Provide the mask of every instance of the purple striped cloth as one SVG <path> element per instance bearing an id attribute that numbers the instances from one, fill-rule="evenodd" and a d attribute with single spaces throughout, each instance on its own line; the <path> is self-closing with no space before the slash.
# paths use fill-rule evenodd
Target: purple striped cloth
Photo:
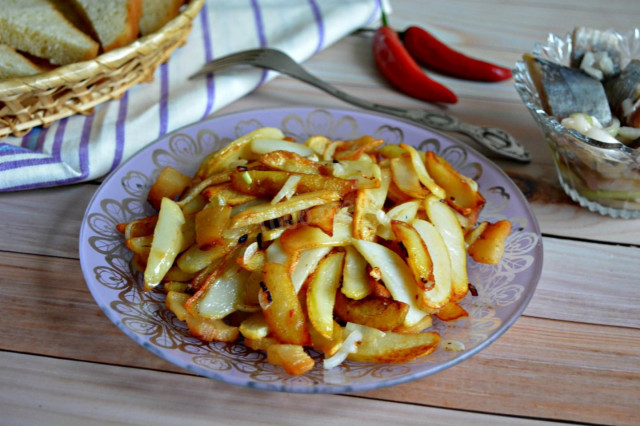
<path id="1" fill-rule="evenodd" d="M 139 149 L 167 133 L 201 119 L 248 93 L 266 81 L 273 73 L 256 70 L 191 80 L 187 78 L 208 61 L 235 51 L 266 46 L 275 47 L 285 51 L 298 61 L 304 60 L 358 28 L 375 23 L 379 19 L 381 6 L 386 0 L 207 0 L 193 27 L 186 45 L 175 51 L 169 61 L 158 68 L 153 82 L 140 84 L 131 89 L 119 100 L 106 103 L 96 107 L 92 115 L 70 117 L 59 121 L 46 128 L 36 128 L 21 138 L 10 137 L 0 140 L 0 192 L 64 185 L 96 179 L 106 175 Z"/>

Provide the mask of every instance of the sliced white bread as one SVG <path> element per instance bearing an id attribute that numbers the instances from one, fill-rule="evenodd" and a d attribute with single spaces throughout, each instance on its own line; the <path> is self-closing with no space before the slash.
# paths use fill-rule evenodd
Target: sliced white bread
<path id="1" fill-rule="evenodd" d="M 147 35 L 158 30 L 173 18 L 179 14 L 180 8 L 184 2 L 184 0 L 143 0 L 143 11 L 139 26 L 141 35 Z"/>
<path id="2" fill-rule="evenodd" d="M 133 41 L 138 37 L 139 29 L 139 23 L 142 12 L 142 0 L 71 0 L 81 12 L 91 25 L 101 44 L 103 51 L 109 51 L 127 45 Z"/>
<path id="3" fill-rule="evenodd" d="M 11 47 L 4 44 L 0 44 L 0 79 L 28 76 L 38 74 L 47 70 L 47 69 L 35 63 Z"/>
<path id="4" fill-rule="evenodd" d="M 26 52 L 37 57 L 48 59 L 52 64 L 63 65 L 93 58 L 97 56 L 99 45 L 88 36 L 74 26 L 47 0 L 0 0 L 0 42 L 11 46 L 16 49 Z"/>

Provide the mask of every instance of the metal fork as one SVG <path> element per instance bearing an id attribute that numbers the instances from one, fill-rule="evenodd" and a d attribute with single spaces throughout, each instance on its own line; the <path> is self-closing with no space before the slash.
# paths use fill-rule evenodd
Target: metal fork
<path id="1" fill-rule="evenodd" d="M 495 153 L 512 160 L 526 163 L 530 161 L 530 155 L 520 143 L 505 131 L 498 128 L 477 126 L 465 123 L 443 112 L 431 111 L 420 109 L 401 108 L 369 102 L 351 95 L 333 86 L 309 73 L 289 56 L 279 50 L 267 48 L 242 51 L 231 54 L 212 61 L 204 65 L 202 69 L 190 77 L 190 79 L 216 71 L 239 65 L 249 65 L 261 68 L 277 71 L 312 85 L 346 102 L 361 108 L 387 114 L 415 122 L 424 126 L 439 130 L 454 132 L 466 135 L 479 144 Z"/>

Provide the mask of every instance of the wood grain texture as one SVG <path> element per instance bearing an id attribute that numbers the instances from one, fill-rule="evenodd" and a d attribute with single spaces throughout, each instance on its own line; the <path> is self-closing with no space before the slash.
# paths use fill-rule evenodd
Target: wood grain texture
<path id="1" fill-rule="evenodd" d="M 445 111 L 468 123 L 503 128 L 519 140 L 532 154 L 532 163 L 523 166 L 497 158 L 460 135 L 446 134 L 480 151 L 502 168 L 526 195 L 543 232 L 544 260 L 540 282 L 523 316 L 499 339 L 471 358 L 440 373 L 407 384 L 353 395 L 296 395 L 256 391 L 197 377 L 159 358 L 132 341 L 110 321 L 94 301 L 83 279 L 78 258 L 78 237 L 84 211 L 99 182 L 0 195 L 0 344 L 0 424 L 183 424 L 187 418 L 190 424 L 480 424 L 495 425 L 559 423 L 640 425 L 640 220 L 617 220 L 589 212 L 570 200 L 559 186 L 550 152 L 539 130 L 510 81 L 493 84 L 462 81 L 425 70 L 433 78 L 452 88 L 460 98 L 459 104 L 444 107 L 417 101 L 393 90 L 376 70 L 371 53 L 371 33 L 358 33 L 346 37 L 304 62 L 308 71 L 359 97 L 390 105 Z M 450 45 L 470 55 L 510 67 L 550 32 L 565 34 L 577 24 L 625 31 L 638 26 L 640 11 L 637 0 L 572 0 L 508 1 L 392 0 L 391 24 L 396 30 L 419 24 Z M 292 78 L 278 76 L 247 96 L 217 111 L 214 115 L 273 107 L 310 106 L 354 110 L 351 106 Z"/>
<path id="2" fill-rule="evenodd" d="M 141 424 L 168 425 L 182 424 L 197 425 L 225 424 L 258 425 L 272 424 L 287 425 L 328 425 L 379 424 L 410 425 L 429 420 L 429 425 L 473 424 L 478 425 L 526 425 L 551 424 L 540 420 L 509 418 L 419 405 L 401 404 L 351 396 L 289 394 L 253 390 L 227 385 L 203 378 L 178 374 L 153 372 L 144 370 L 0 352 L 0 387 L 13 390 L 0 394 L 0 409 L 4 424 Z"/>

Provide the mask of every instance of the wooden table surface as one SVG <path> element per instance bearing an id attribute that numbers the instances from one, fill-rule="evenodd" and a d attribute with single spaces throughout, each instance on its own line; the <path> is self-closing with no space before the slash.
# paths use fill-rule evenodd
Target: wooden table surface
<path id="1" fill-rule="evenodd" d="M 0 424 L 180 423 L 299 424 L 440 424 L 538 424 L 546 421 L 603 424 L 640 424 L 640 220 L 618 220 L 594 214 L 572 203 L 559 187 L 549 150 L 511 83 L 481 84 L 434 76 L 454 89 L 461 101 L 447 110 L 464 121 L 503 128 L 520 140 L 532 154 L 532 163 L 523 165 L 491 158 L 519 184 L 532 206 L 543 233 L 544 265 L 537 291 L 522 317 L 497 341 L 468 360 L 443 372 L 410 383 L 358 394 L 318 395 L 272 393 L 233 386 L 195 376 L 170 364 L 137 345 L 108 320 L 92 298 L 81 273 L 77 246 L 83 213 L 99 182 L 0 195 Z M 640 23 L 640 3 L 636 0 L 507 0 L 394 0 L 390 24 L 400 29 L 415 23 L 430 29 L 446 42 L 472 55 L 510 66 L 549 32 L 564 34 L 578 24 L 627 31 Z M 305 64 L 311 72 L 349 92 L 386 104 L 436 108 L 396 93 L 379 77 L 370 54 L 370 34 L 353 34 L 317 54 Z M 346 107 L 343 103 L 311 87 L 280 76 L 253 93 L 223 109 L 215 115 L 260 107 L 304 104 L 325 107 Z"/>

